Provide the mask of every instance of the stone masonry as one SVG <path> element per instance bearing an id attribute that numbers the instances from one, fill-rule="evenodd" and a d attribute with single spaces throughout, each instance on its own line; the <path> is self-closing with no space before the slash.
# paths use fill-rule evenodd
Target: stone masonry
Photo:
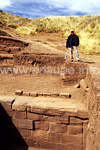
<path id="1" fill-rule="evenodd" d="M 73 104 L 70 102 L 64 102 L 63 106 L 60 105 L 60 101 L 54 104 L 54 102 L 55 98 L 44 98 L 40 99 L 42 98 L 22 97 L 13 98 L 7 97 L 0 97 L 0 103 L 3 107 L 12 120 L 12 124 L 15 126 L 27 145 L 30 147 L 35 147 L 39 148 L 59 150 L 86 150 L 86 137 L 88 121 L 88 113 L 86 109 L 82 105 L 81 109 L 81 111 L 77 104 Z M 49 104 L 51 103 L 52 105 Z"/>

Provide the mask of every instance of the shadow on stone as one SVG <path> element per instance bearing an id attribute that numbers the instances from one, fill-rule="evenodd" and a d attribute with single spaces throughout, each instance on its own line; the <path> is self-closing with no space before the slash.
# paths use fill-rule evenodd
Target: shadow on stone
<path id="1" fill-rule="evenodd" d="M 12 122 L 12 120 L 7 113 L 1 104 L 0 105 L 0 150 L 14 150 L 12 149 L 17 150 L 28 150 L 28 146 L 27 145 L 20 134 L 17 129 Z"/>

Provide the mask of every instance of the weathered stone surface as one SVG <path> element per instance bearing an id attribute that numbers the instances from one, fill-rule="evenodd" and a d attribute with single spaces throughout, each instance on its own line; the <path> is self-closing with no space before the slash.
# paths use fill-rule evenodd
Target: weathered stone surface
<path id="1" fill-rule="evenodd" d="M 35 93 L 33 92 L 29 94 L 31 95 L 29 96 L 34 97 L 38 97 L 38 93 Z"/>
<path id="2" fill-rule="evenodd" d="M 73 135 L 63 134 L 61 137 L 61 142 L 62 140 L 63 144 L 65 143 L 67 148 L 69 149 L 67 150 L 82 150 L 83 148 L 82 144 L 83 140 L 83 138 L 82 134 L 80 135 Z"/>
<path id="3" fill-rule="evenodd" d="M 79 126 L 73 125 L 68 125 L 68 134 L 77 135 L 78 134 L 82 134 L 83 132 L 83 126 L 81 124 L 80 126 L 78 125 Z"/>
<path id="4" fill-rule="evenodd" d="M 88 88 L 88 86 L 85 79 L 82 79 L 80 82 L 80 87 L 84 89 Z"/>
<path id="5" fill-rule="evenodd" d="M 65 124 L 69 124 L 69 117 L 67 116 L 60 116 L 62 117 L 56 116 L 55 118 L 57 123 Z"/>
<path id="6" fill-rule="evenodd" d="M 14 110 L 21 111 L 26 111 L 28 103 L 34 99 L 30 97 L 26 97 L 22 96 L 21 97 L 17 97 L 12 106 L 13 111 Z"/>
<path id="7" fill-rule="evenodd" d="M 40 118 L 44 121 L 53 122 L 57 121 L 56 120 L 55 116 L 50 116 L 42 115 L 41 117 L 43 118 Z"/>
<path id="8" fill-rule="evenodd" d="M 79 118 L 71 117 L 70 118 L 70 124 L 82 124 L 83 122 L 83 120 Z"/>
<path id="9" fill-rule="evenodd" d="M 22 137 L 25 137 L 30 138 L 31 136 L 31 130 L 21 129 L 22 128 L 17 128 Z"/>
<path id="10" fill-rule="evenodd" d="M 0 102 L 6 111 L 11 111 L 12 104 L 14 103 L 15 99 L 16 98 L 4 96 L 0 96 Z"/>
<path id="11" fill-rule="evenodd" d="M 89 114 L 88 111 L 84 111 L 83 109 L 83 111 L 79 110 L 77 111 L 77 115 L 79 118 L 88 119 L 89 118 Z"/>
<path id="12" fill-rule="evenodd" d="M 53 133 L 66 133 L 67 131 L 67 125 L 62 124 L 50 123 L 50 132 Z"/>
<path id="13" fill-rule="evenodd" d="M 72 96 L 68 93 L 61 93 L 60 96 L 62 98 L 70 98 Z"/>
<path id="14" fill-rule="evenodd" d="M 27 113 L 27 119 L 29 119 L 35 121 L 39 121 L 41 119 L 41 115 L 32 113 Z"/>
<path id="15" fill-rule="evenodd" d="M 15 95 L 21 96 L 23 93 L 23 91 L 21 90 L 16 90 L 15 93 Z"/>
<path id="16" fill-rule="evenodd" d="M 49 131 L 48 136 L 48 141 L 53 142 L 55 142 L 60 143 L 61 141 L 61 137 L 62 133 L 50 133 Z"/>
<path id="17" fill-rule="evenodd" d="M 16 119 L 16 118 L 19 119 L 26 119 L 26 112 L 23 112 L 15 111 L 13 115 L 13 118 Z"/>
<path id="18" fill-rule="evenodd" d="M 88 143 L 87 140 L 88 128 L 88 122 L 90 121 L 84 121 L 83 126 L 83 150 L 86 150 L 87 144 Z"/>
<path id="19" fill-rule="evenodd" d="M 33 121 L 28 119 L 13 119 L 13 121 L 16 127 L 17 126 L 18 128 L 27 129 L 33 129 Z"/>
<path id="20" fill-rule="evenodd" d="M 41 140 L 48 141 L 48 135 L 47 131 L 41 130 L 37 130 L 35 131 L 31 131 L 32 137 L 32 139 L 34 139 L 38 141 Z"/>
<path id="21" fill-rule="evenodd" d="M 48 131 L 49 129 L 49 122 L 45 121 L 44 122 L 40 121 L 41 122 L 35 122 L 35 129 L 43 130 Z"/>

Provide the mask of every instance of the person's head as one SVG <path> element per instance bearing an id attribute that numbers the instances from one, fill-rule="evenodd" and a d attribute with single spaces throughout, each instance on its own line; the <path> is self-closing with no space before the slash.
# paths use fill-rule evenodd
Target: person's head
<path id="1" fill-rule="evenodd" d="M 71 34 L 74 35 L 74 30 L 71 30 Z"/>

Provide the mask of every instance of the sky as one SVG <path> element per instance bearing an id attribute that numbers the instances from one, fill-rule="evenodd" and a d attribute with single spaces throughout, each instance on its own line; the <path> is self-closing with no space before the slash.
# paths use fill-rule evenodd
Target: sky
<path id="1" fill-rule="evenodd" d="M 31 19 L 39 17 L 57 16 L 67 16 L 84 15 L 100 15 L 100 0 L 0 0 L 0 10 L 2 10 L 12 14 L 20 15 L 21 16 L 31 18 Z"/>

